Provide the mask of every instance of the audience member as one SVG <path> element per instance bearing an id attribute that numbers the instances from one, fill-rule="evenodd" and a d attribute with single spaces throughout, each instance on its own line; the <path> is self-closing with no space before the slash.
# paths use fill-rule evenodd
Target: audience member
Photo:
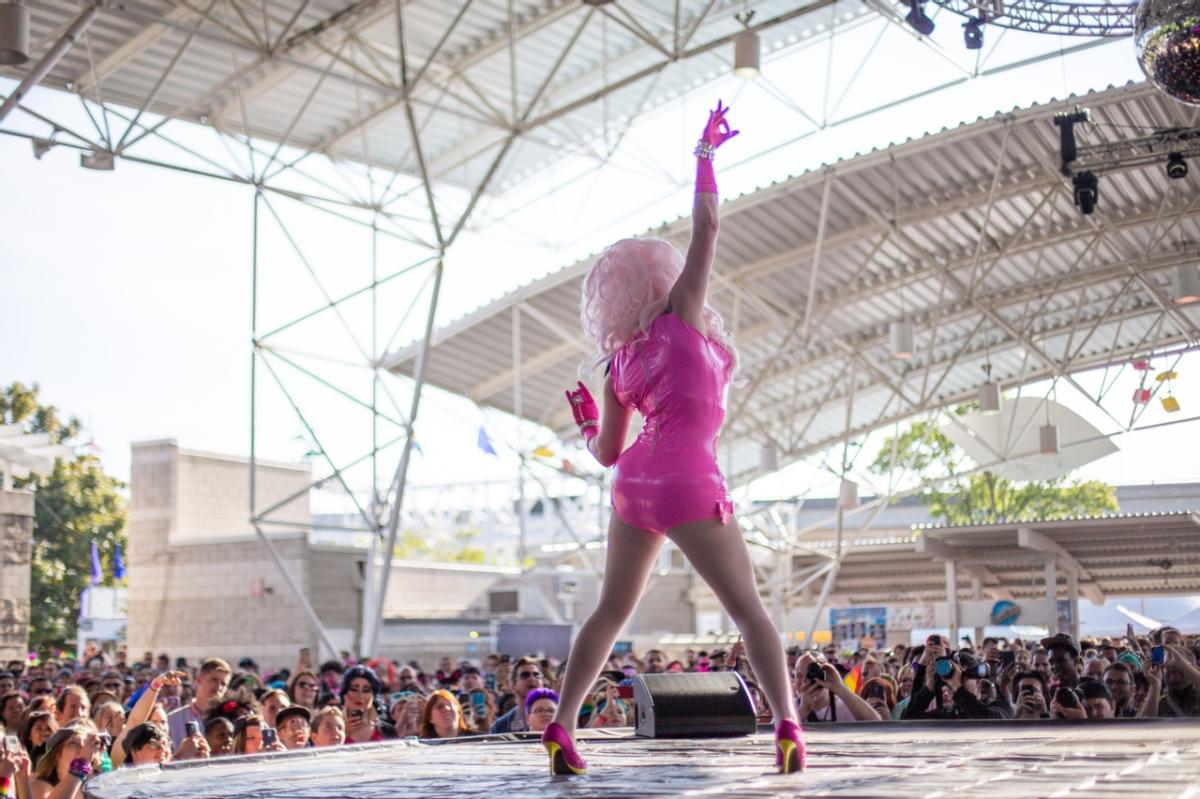
<path id="1" fill-rule="evenodd" d="M 514 669 L 514 691 L 517 700 L 514 708 L 497 718 L 490 729 L 490 733 L 502 733 L 528 731 L 529 727 L 524 712 L 524 701 L 529 692 L 539 688 L 545 687 L 543 671 L 537 660 L 524 656 L 516 662 Z"/>
<path id="2" fill-rule="evenodd" d="M 293 705 L 281 709 L 277 715 L 277 733 L 278 739 L 286 749 L 291 750 L 306 748 L 309 744 L 310 730 L 312 715 L 308 708 L 297 705 Z"/>
<path id="3" fill-rule="evenodd" d="M 430 693 L 422 713 L 419 729 L 419 737 L 427 739 L 436 738 L 453 738 L 458 736 L 475 734 L 475 730 L 467 725 L 457 698 L 447 690 L 439 689 Z"/>
<path id="4" fill-rule="evenodd" d="M 340 708 L 324 708 L 316 713 L 311 722 L 310 738 L 312 745 L 316 747 L 337 746 L 345 743 L 345 734 L 346 728 L 344 716 Z"/>
<path id="5" fill-rule="evenodd" d="M 213 699 L 225 695 L 233 672 L 225 660 L 214 658 L 203 662 L 196 678 L 194 698 L 187 704 L 168 714 L 168 728 L 172 741 L 183 742 L 187 737 L 185 729 L 188 722 L 195 722 L 201 735 L 205 732 L 205 716 Z"/>

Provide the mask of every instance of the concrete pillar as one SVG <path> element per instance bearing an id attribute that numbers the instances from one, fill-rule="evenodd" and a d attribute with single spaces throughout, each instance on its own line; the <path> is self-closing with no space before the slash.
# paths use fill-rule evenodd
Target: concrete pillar
<path id="1" fill-rule="evenodd" d="M 31 575 L 31 553 L 34 522 L 34 496 L 31 492 L 0 490 L 0 660 L 24 660 L 29 650 L 29 638 Z"/>
<path id="2" fill-rule="evenodd" d="M 972 575 L 971 580 L 972 599 L 977 602 L 983 600 L 983 588 L 982 579 L 978 576 Z M 985 628 L 981 626 L 974 627 L 973 642 L 976 647 L 981 646 L 984 635 Z"/>
<path id="3" fill-rule="evenodd" d="M 946 591 L 949 634 L 953 649 L 959 646 L 959 611 L 957 593 L 957 574 L 956 563 L 952 560 L 947 560 L 945 563 Z"/>
<path id="4" fill-rule="evenodd" d="M 1057 583 L 1056 560 L 1052 557 L 1046 559 L 1045 566 L 1045 585 L 1046 597 L 1051 606 L 1051 619 L 1049 625 L 1049 630 L 1052 635 L 1061 631 L 1058 629 L 1056 608 L 1057 592 Z"/>
<path id="5" fill-rule="evenodd" d="M 1077 639 L 1079 638 L 1079 603 L 1078 576 L 1076 572 L 1072 570 L 1067 572 L 1067 592 L 1070 605 L 1071 620 L 1069 633 Z"/>

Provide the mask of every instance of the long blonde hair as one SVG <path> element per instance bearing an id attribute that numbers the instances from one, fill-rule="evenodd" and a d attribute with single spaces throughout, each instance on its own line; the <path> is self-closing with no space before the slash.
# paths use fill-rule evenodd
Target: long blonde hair
<path id="1" fill-rule="evenodd" d="M 581 376 L 592 372 L 637 336 L 645 334 L 654 320 L 667 309 L 671 290 L 683 270 L 684 256 L 674 244 L 658 238 L 627 238 L 614 243 L 601 252 L 584 278 L 581 302 L 581 325 L 597 351 L 582 363 L 580 370 Z M 702 311 L 709 338 L 720 342 L 729 353 L 736 369 L 736 352 L 719 314 L 706 303 Z"/>

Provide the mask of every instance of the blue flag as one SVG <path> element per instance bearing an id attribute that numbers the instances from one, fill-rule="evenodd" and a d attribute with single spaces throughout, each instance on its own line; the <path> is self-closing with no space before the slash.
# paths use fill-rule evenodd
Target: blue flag
<path id="1" fill-rule="evenodd" d="M 124 579 L 126 575 L 123 560 L 121 548 L 119 543 L 117 543 L 115 548 L 114 557 L 114 578 L 118 580 Z"/>
<path id="2" fill-rule="evenodd" d="M 478 447 L 484 452 L 494 456 L 498 456 L 492 445 L 484 427 L 480 426 L 478 433 Z"/>
<path id="3" fill-rule="evenodd" d="M 91 585 L 99 585 L 102 580 L 102 573 L 97 543 L 93 540 L 91 544 L 91 576 L 90 581 Z"/>

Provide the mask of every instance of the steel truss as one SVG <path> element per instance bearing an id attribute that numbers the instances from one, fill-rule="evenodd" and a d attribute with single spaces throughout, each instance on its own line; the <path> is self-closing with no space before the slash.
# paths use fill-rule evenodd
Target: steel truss
<path id="1" fill-rule="evenodd" d="M 2 127 L 0 133 L 31 139 L 37 148 L 62 147 L 80 151 L 94 167 L 126 160 L 244 185 L 253 215 L 251 361 L 251 515 L 255 529 L 327 648 L 338 649 L 300 587 L 291 580 L 267 532 L 291 526 L 278 515 L 302 491 L 264 506 L 257 480 L 259 425 L 268 386 L 278 392 L 305 430 L 321 470 L 307 490 L 336 485 L 348 496 L 371 539 L 359 650 L 371 655 L 378 637 L 396 538 L 402 520 L 412 452 L 447 256 L 469 223 L 481 215 L 480 203 L 499 185 L 519 146 L 549 131 L 568 139 L 567 150 L 606 163 L 633 122 L 605 120 L 605 133 L 617 142 L 603 152 L 575 119 L 626 89 L 639 88 L 638 109 L 652 104 L 657 81 L 672 65 L 700 58 L 731 41 L 729 32 L 694 41 L 737 4 L 711 2 L 689 20 L 677 4 L 665 42 L 619 2 L 597 8 L 566 2 L 548 3 L 541 12 L 523 18 L 510 2 L 504 34 L 447 58 L 443 49 L 474 5 L 464 1 L 441 37 L 418 56 L 412 52 L 407 3 L 359 0 L 321 20 L 300 26 L 310 2 L 281 17 L 281 7 L 212 0 L 194 5 L 183 1 L 163 16 L 125 5 L 88 5 L 55 38 L 45 55 L 0 108 L 0 121 L 16 109 L 40 125 L 36 133 Z M 862 292 L 936 276 L 946 290 L 944 303 L 914 320 L 933 335 L 949 316 L 980 314 L 989 321 L 985 348 L 1016 340 L 1027 344 L 1033 362 L 1023 380 L 1055 376 L 1065 381 L 1082 362 L 1061 362 L 1040 352 L 1030 337 L 1035 302 L 1049 290 L 1079 290 L 1081 310 L 1069 331 L 1086 339 L 1099 316 L 1083 300 L 1085 287 L 1048 277 L 1019 296 L 991 297 L 980 289 L 999 255 L 1024 245 L 988 240 L 986 219 L 975 249 L 948 260 L 905 237 L 904 226 L 980 201 L 979 195 L 937 203 L 908 216 L 873 206 L 843 188 L 839 169 L 825 176 L 823 204 L 842 195 L 856 200 L 871 223 L 858 230 L 826 236 L 823 213 L 816 244 L 719 276 L 722 286 L 768 317 L 764 325 L 791 332 L 771 358 L 744 364 L 752 383 L 731 412 L 730 431 L 769 439 L 786 459 L 798 459 L 955 399 L 940 394 L 939 370 L 979 356 L 980 344 L 973 335 L 929 361 L 920 380 L 883 373 L 854 352 L 880 344 L 881 330 L 838 338 L 824 354 L 814 339 L 846 294 L 823 293 L 816 285 L 822 254 L 867 236 L 907 250 L 926 270 L 880 281 Z M 858 383 L 849 379 L 824 401 L 750 405 L 746 401 L 762 381 L 775 383 L 816 363 L 849 358 L 886 385 L 894 397 L 875 420 L 846 427 L 841 437 L 809 441 L 804 434 L 822 412 L 854 401 Z M 29 104 L 27 95 L 95 21 L 108 15 L 145 24 L 142 32 L 68 81 L 48 78 L 81 98 L 82 121 L 50 117 Z M 327 279 L 338 268 L 310 255 L 289 213 L 314 210 L 370 238 L 369 281 L 353 289 L 335 290 Z M 301 398 L 300 385 L 319 386 L 371 420 L 370 446 L 349 454 L 338 452 Z M 648 63 L 620 72 L 622 58 L 607 59 L 567 79 L 563 70 L 587 29 L 598 22 L 631 35 L 656 56 Z M 264 239 L 275 235 L 321 298 L 314 306 L 288 318 L 267 320 L 260 312 L 278 288 L 264 280 L 265 269 L 280 260 Z M 233 70 L 188 100 L 165 107 L 159 99 L 200 43 L 228 48 Z M 523 91 L 516 76 L 518 43 L 569 17 L 577 24 L 564 50 Z M 811 258 L 814 267 L 804 314 L 780 306 L 751 286 L 751 279 L 784 267 L 799 257 Z M 105 93 L 112 80 L 144 50 L 172 42 L 169 63 L 137 103 L 120 105 Z M 513 307 L 513 369 L 476 387 L 477 400 L 511 384 L 518 416 L 531 416 L 521 386 L 540 367 L 521 353 L 520 326 L 525 316 L 547 325 L 531 304 Z M 315 143 L 299 135 L 307 114 L 331 83 L 356 98 L 353 117 Z M 299 73 L 313 82 L 273 136 L 253 123 L 254 102 Z M 511 54 L 511 91 L 501 100 L 486 93 L 469 74 L 471 67 L 506 49 Z M 475 147 L 429 152 L 430 129 L 440 114 L 479 126 Z M 350 343 L 335 357 L 292 348 L 288 335 L 320 325 L 340 329 Z M 417 365 L 411 386 L 388 374 L 401 327 L 419 324 Z M 369 131 L 399 112 L 407 149 L 392 160 L 372 156 Z M 229 157 L 217 157 L 172 134 L 179 118 L 208 124 Z M 417 283 L 401 322 L 389 337 L 379 299 L 390 287 Z M 1003 157 L 985 197 L 987 205 L 1033 179 L 1049 198 L 1062 187 L 1052 177 L 1000 180 Z M 1126 261 L 1102 266 L 1142 287 L 1158 262 L 1129 253 Z M 518 426 L 512 448 L 522 456 L 518 526 L 524 528 L 526 482 L 539 482 L 526 456 L 529 432 Z M 363 38 L 365 29 L 392 15 L 399 49 L 390 54 Z M 832 5 L 825 0 L 772 15 L 753 27 L 762 32 Z M 796 110 L 825 128 L 859 76 L 854 74 L 838 99 L 828 84 L 821 118 Z M 447 190 L 445 179 L 482 160 L 484 167 L 472 184 Z M 1164 202 L 1158 212 L 1168 229 L 1195 209 Z M 587 559 L 577 508 L 561 520 Z M 349 309 L 368 306 L 370 336 L 364 340 Z M 348 388 L 339 368 L 351 368 L 365 379 L 368 391 Z M 1021 323 L 1013 324 L 997 308 L 1026 306 Z M 579 333 L 561 329 L 562 348 L 579 350 Z M 347 152 L 352 143 L 354 164 L 322 156 Z M 1127 351 L 1114 347 L 1108 361 L 1117 362 Z M 791 547 L 794 535 L 770 545 Z M 602 494 L 596 524 L 603 529 Z M 740 330 L 743 339 L 764 331 Z M 395 395 L 407 391 L 407 408 Z M 404 258 L 383 253 L 398 247 Z M 351 479 L 369 471 L 369 482 Z"/>
<path id="2" fill-rule="evenodd" d="M 1138 2 L 1097 3 L 1079 3 L 1062 0 L 994 0 L 990 3 L 979 0 L 932 0 L 937 4 L 956 14 L 972 19 L 980 19 L 988 25 L 1036 33 L 1060 35 L 1117 37 L 1131 35 L 1134 29 L 1134 20 Z"/>

